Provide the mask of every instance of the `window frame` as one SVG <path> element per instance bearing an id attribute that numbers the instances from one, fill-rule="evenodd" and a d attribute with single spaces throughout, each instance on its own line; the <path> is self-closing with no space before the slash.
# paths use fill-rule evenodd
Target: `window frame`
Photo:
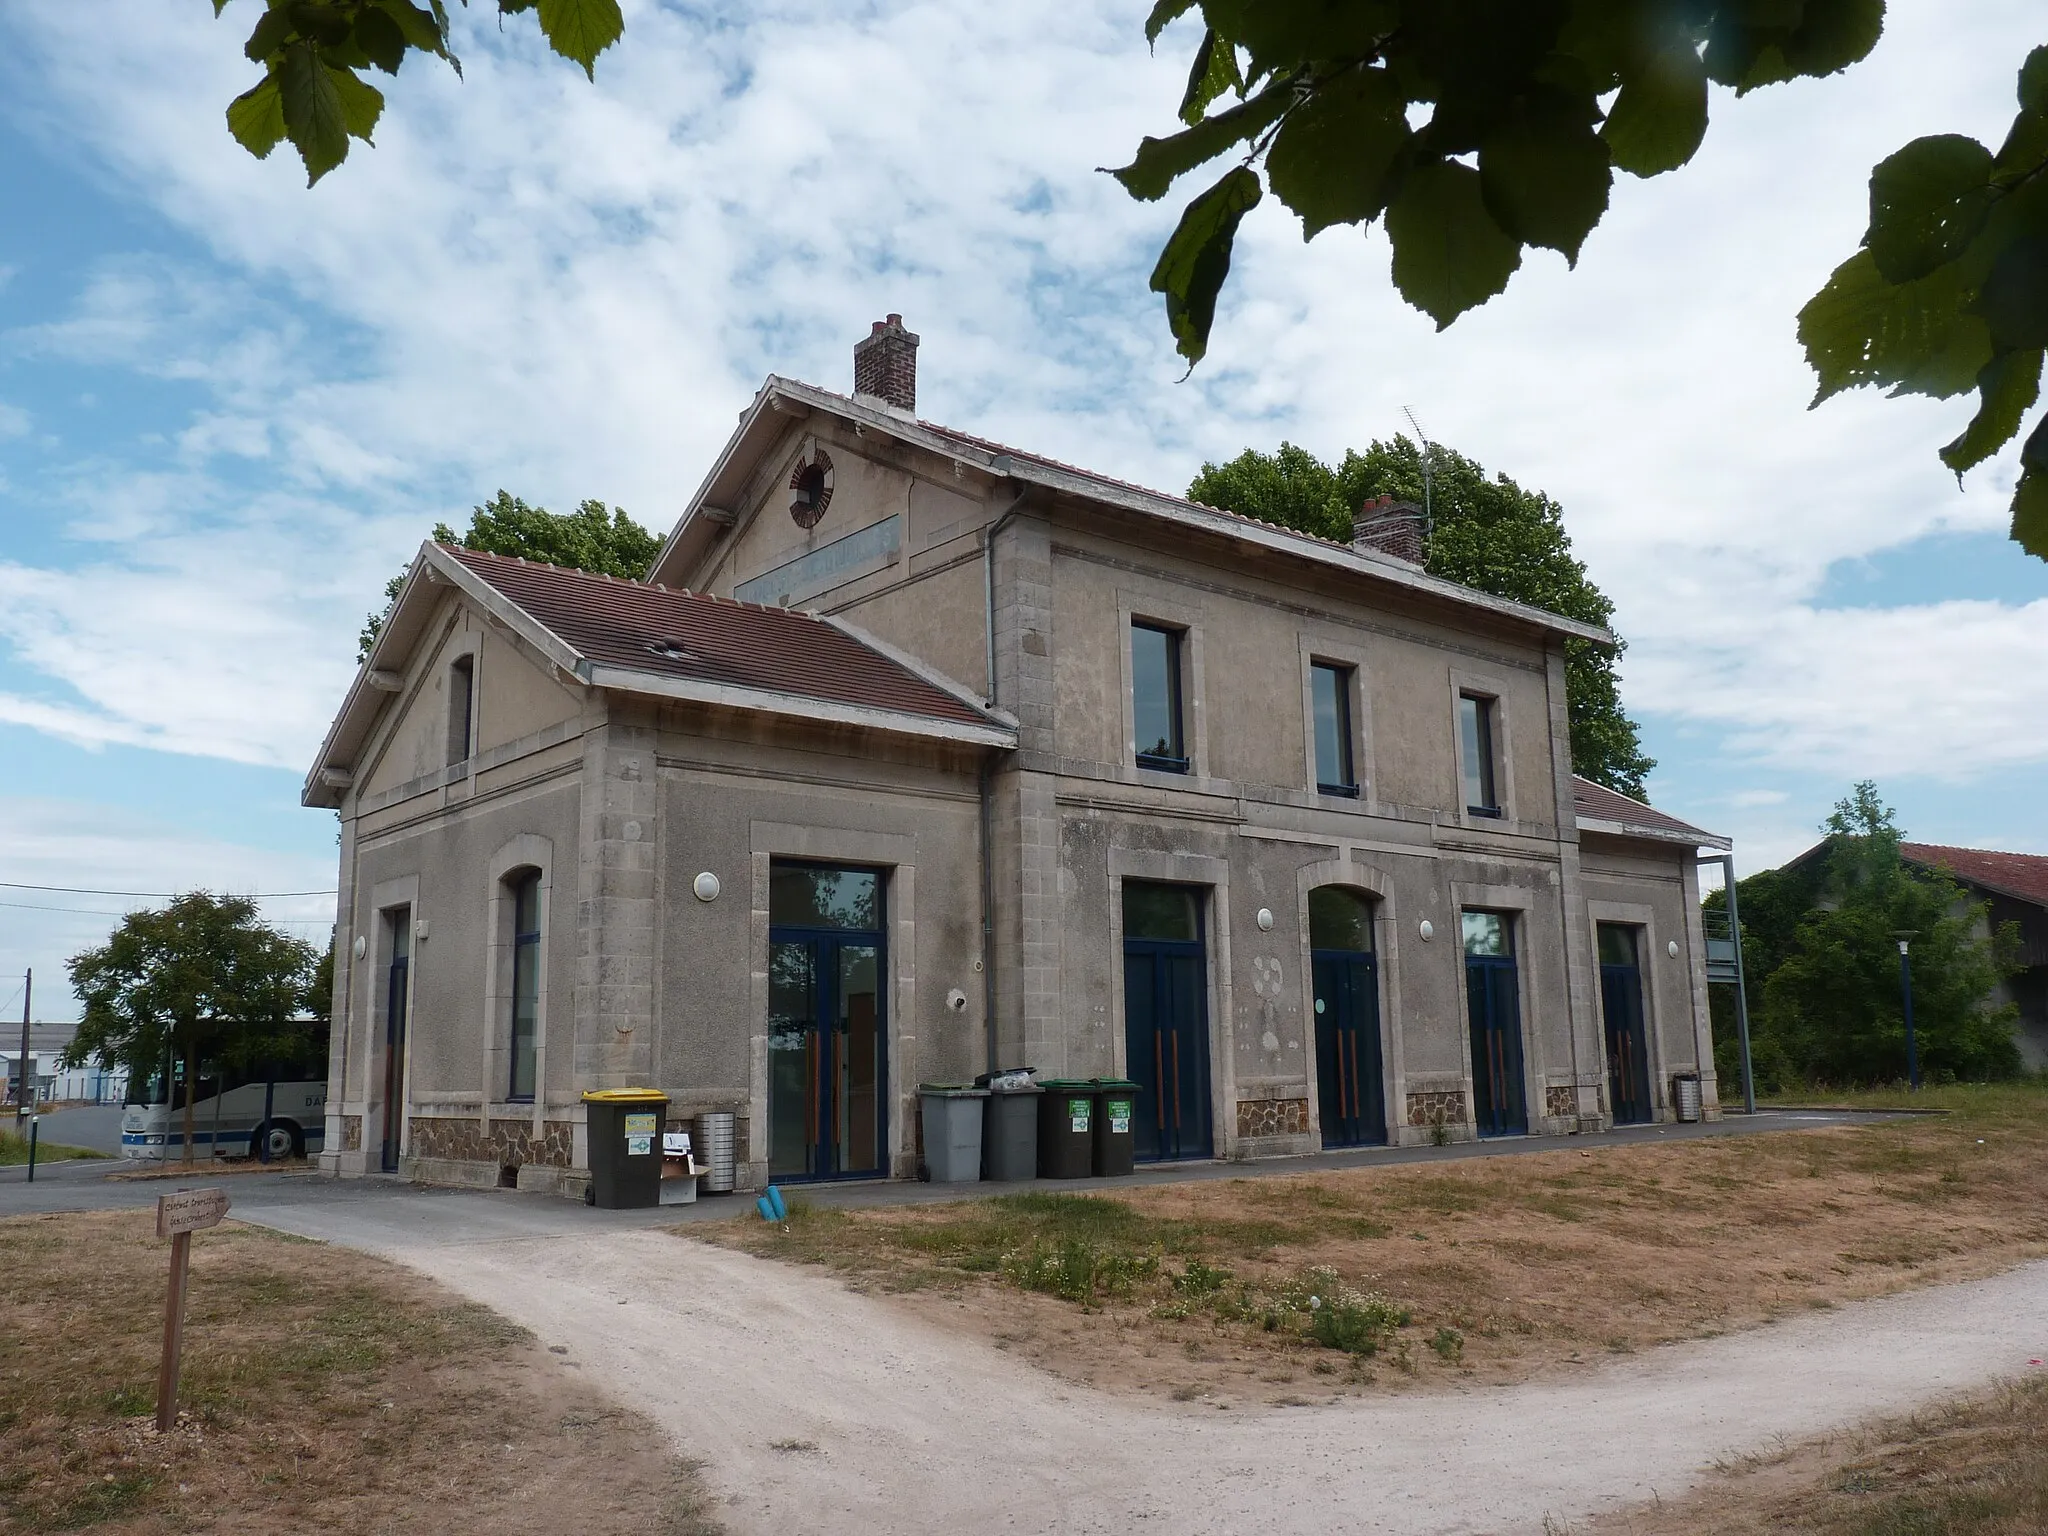
<path id="1" fill-rule="evenodd" d="M 1355 719 L 1354 698 L 1359 668 L 1353 663 L 1311 655 L 1309 666 L 1309 721 L 1311 777 L 1318 795 L 1357 799 L 1363 794 L 1357 765 L 1358 735 Z M 1336 715 L 1336 743 L 1342 779 L 1324 779 L 1318 707 L 1317 685 L 1319 674 L 1326 674 L 1334 680 Z"/>
<path id="2" fill-rule="evenodd" d="M 528 865 L 503 877 L 508 888 L 510 929 L 509 956 L 511 965 L 507 995 L 507 1048 L 506 1103 L 533 1103 L 539 1087 L 539 1044 L 541 981 L 541 951 L 544 924 L 545 884 L 542 870 Z M 532 928 L 521 929 L 521 907 L 529 897 L 532 903 Z M 522 958 L 527 960 L 526 976 L 532 990 L 522 998 Z M 528 1002 L 525 1038 L 521 1034 L 521 1001 Z M 522 1093 L 520 1086 L 522 1064 L 530 1083 Z"/>
<path id="3" fill-rule="evenodd" d="M 1460 686 L 1457 691 L 1456 733 L 1458 769 L 1458 792 L 1463 815 L 1495 821 L 1506 821 L 1500 743 L 1502 722 L 1499 696 L 1470 686 Z M 1466 726 L 1469 705 L 1474 727 L 1468 740 Z M 1472 793 L 1476 781 L 1482 799 L 1475 803 Z"/>
<path id="4" fill-rule="evenodd" d="M 446 766 L 453 768 L 473 760 L 476 749 L 476 652 L 466 651 L 449 659 L 447 667 L 447 701 Z"/>
<path id="5" fill-rule="evenodd" d="M 1189 631 L 1186 626 L 1134 614 L 1126 622 L 1125 647 L 1131 682 L 1130 696 L 1132 761 L 1141 770 L 1189 775 L 1194 767 L 1190 738 L 1187 702 L 1187 656 Z M 1146 751 L 1138 735 L 1137 651 L 1136 638 L 1139 630 L 1160 636 L 1166 643 L 1167 708 L 1177 755 Z"/>

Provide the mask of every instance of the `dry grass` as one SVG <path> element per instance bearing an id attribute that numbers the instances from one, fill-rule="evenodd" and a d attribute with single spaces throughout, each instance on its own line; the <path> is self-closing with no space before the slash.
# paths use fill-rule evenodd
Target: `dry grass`
<path id="1" fill-rule="evenodd" d="M 710 1531 L 693 1469 L 671 1456 L 652 1424 L 612 1407 L 572 1364 L 545 1352 L 524 1330 L 401 1269 L 361 1255 L 234 1224 L 194 1236 L 179 1428 L 161 1437 L 152 1422 L 169 1243 L 154 1240 L 151 1212 L 15 1217 L 0 1223 L 0 1531 L 273 1532 L 331 1528 L 365 1533 L 483 1528 L 499 1536 L 583 1528 L 684 1533 Z"/>
<path id="2" fill-rule="evenodd" d="M 2048 1377 L 2036 1375 L 1983 1396 L 1945 1402 L 1849 1436 L 1807 1444 L 1730 1467 L 1687 1497 L 1648 1509 L 1620 1512 L 1567 1528 L 1572 1536 L 2037 1536 L 2048 1528 Z"/>
<path id="3" fill-rule="evenodd" d="M 801 1205 L 778 1227 L 746 1219 L 687 1231 L 767 1256 L 834 1267 L 850 1280 L 1078 1380 L 1190 1399 L 1287 1401 L 1339 1391 L 1514 1380 L 1900 1289 L 1979 1275 L 2048 1252 L 2048 1087 L 1924 1093 L 1953 1114 L 1866 1127 L 1553 1152 L 1528 1156 L 1184 1184 L 1100 1194 L 1037 1194 L 906 1209 L 829 1211 Z M 1330 1348 L 1305 1297 L 1331 1285 L 1379 1297 L 1408 1320 L 1350 1339 L 1369 1348 Z"/>

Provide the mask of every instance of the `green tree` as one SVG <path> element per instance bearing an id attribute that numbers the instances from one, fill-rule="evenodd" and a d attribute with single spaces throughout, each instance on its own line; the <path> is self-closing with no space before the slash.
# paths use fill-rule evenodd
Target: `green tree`
<path id="1" fill-rule="evenodd" d="M 1397 291 L 1443 326 L 1504 290 L 1529 246 L 1559 251 L 1571 264 L 1609 207 L 1615 170 L 1649 178 L 1689 162 L 1707 131 L 1710 81 L 1744 93 L 1778 82 L 1837 73 L 1867 56 L 1883 32 L 1884 0 L 1362 0 L 1340 5 L 1262 4 L 1247 0 L 1157 0 L 1145 27 L 1149 41 L 1190 10 L 1206 23 L 1188 74 L 1179 132 L 1144 139 L 1131 163 L 1111 172 L 1135 198 L 1159 200 L 1184 173 L 1226 157 L 1229 169 L 1188 203 L 1151 275 L 1181 353 L 1192 367 L 1204 354 L 1240 224 L 1270 189 L 1301 221 L 1305 240 L 1332 226 L 1385 226 Z M 2036 398 L 2048 320 L 2048 50 L 2034 49 L 2019 72 L 2019 112 L 1998 152 L 1956 134 L 1919 138 L 1874 168 L 1865 240 L 1800 315 L 1800 335 L 1821 384 L 1815 403 L 1865 383 L 1942 398 L 1978 389 L 1982 407 L 1942 457 L 1959 474 L 2013 439 Z M 2012 536 L 2048 559 L 2048 414 L 2024 443 Z"/>
<path id="2" fill-rule="evenodd" d="M 1431 574 L 1592 624 L 1608 625 L 1614 608 L 1573 554 L 1559 504 L 1540 491 L 1526 490 L 1503 474 L 1490 478 L 1481 464 L 1439 445 L 1424 449 L 1403 435 L 1390 442 L 1375 441 L 1364 453 L 1349 450 L 1336 468 L 1289 442 L 1270 455 L 1250 448 L 1226 464 L 1205 463 L 1187 492 L 1196 501 L 1342 542 L 1351 541 L 1353 515 L 1369 498 L 1386 495 L 1420 504 L 1425 500 L 1425 455 L 1429 470 L 1428 502 L 1432 516 L 1424 563 Z M 1565 641 L 1569 721 L 1574 771 L 1633 797 L 1644 797 L 1644 778 L 1655 763 L 1641 751 L 1639 729 L 1622 708 L 1616 667 L 1625 644 L 1608 647 L 1574 639 Z"/>
<path id="3" fill-rule="evenodd" d="M 1989 1003 L 1995 985 L 2014 970 L 2018 935 L 2009 927 L 1982 937 L 1987 908 L 1945 875 L 1904 862 L 1896 819 L 1868 780 L 1839 802 L 1823 826 L 1824 843 L 1786 869 L 1763 872 L 1739 883 L 1746 982 L 1759 1011 L 1753 1021 L 1753 1049 L 1760 1085 L 1768 1091 L 1801 1083 L 1856 1085 L 1900 1080 L 1907 1070 L 1897 934 L 1909 932 L 1916 1040 L 1922 1072 L 1933 1079 L 1986 1080 L 2015 1076 L 2022 1065 L 2012 1027 L 2014 1009 Z M 1718 891 L 1708 904 L 1726 906 Z"/>
<path id="4" fill-rule="evenodd" d="M 69 1068 L 93 1058 L 123 1064 L 142 1078 L 173 1057 L 183 1063 L 186 1085 L 183 1126 L 186 1162 L 193 1160 L 195 1113 L 190 1086 L 197 1082 L 201 1052 L 241 1064 L 303 1045 L 303 1022 L 317 965 L 313 947 L 261 923 L 250 899 L 198 892 L 179 897 L 163 909 L 130 914 L 104 944 L 73 956 L 67 964 L 73 989 L 85 1004 L 82 1022 L 60 1060 Z"/>
<path id="5" fill-rule="evenodd" d="M 584 500 L 573 513 L 556 514 L 524 502 L 500 489 L 492 500 L 474 508 L 468 530 L 459 536 L 445 523 L 436 523 L 432 536 L 436 542 L 635 580 L 645 576 L 661 546 L 661 538 L 630 519 L 622 509 L 613 509 L 596 500 Z M 385 584 L 385 607 L 369 616 L 359 637 L 358 662 L 367 658 L 408 573 L 403 570 Z"/>

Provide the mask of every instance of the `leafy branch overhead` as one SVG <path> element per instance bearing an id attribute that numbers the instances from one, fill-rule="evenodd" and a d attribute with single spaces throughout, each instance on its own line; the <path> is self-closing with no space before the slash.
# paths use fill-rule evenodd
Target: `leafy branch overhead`
<path id="1" fill-rule="evenodd" d="M 1960 134 L 1917 138 L 1877 166 L 1871 176 L 1869 224 L 1860 249 L 1840 266 L 1799 315 L 1799 336 L 1820 382 L 1814 405 L 1848 388 L 1871 385 L 1943 399 L 1977 390 L 1977 414 L 1940 456 L 1959 477 L 2013 439 L 2037 401 L 2048 333 L 2048 45 L 2034 49 L 2018 74 L 2019 112 L 1997 153 Z M 2012 504 L 2012 537 L 2031 553 L 2048 559 L 2048 412 L 2042 413 L 2021 447 L 2021 473 Z"/>
<path id="2" fill-rule="evenodd" d="M 226 120 L 232 136 L 260 160 L 288 138 L 305 164 L 309 186 L 346 159 L 351 137 L 369 143 L 384 106 L 383 93 L 364 76 L 371 67 L 394 76 L 412 51 L 444 59 L 460 75 L 460 63 L 450 48 L 450 19 L 445 0 L 416 4 L 409 0 L 269 0 L 243 47 L 247 59 L 264 67 L 266 77 L 229 103 Z M 495 0 L 500 16 L 536 11 L 541 31 L 554 51 L 580 65 L 594 78 L 594 60 L 623 33 L 623 18 L 617 0 Z M 212 0 L 218 17 L 230 0 Z"/>
<path id="3" fill-rule="evenodd" d="M 1111 173 L 1138 199 L 1157 200 L 1183 175 L 1226 154 L 1238 161 L 1188 206 L 1152 273 L 1181 353 L 1192 365 L 1203 357 L 1240 221 L 1268 189 L 1301 219 L 1305 239 L 1331 226 L 1383 223 L 1393 245 L 1392 277 L 1403 297 L 1442 326 L 1502 291 L 1530 245 L 1557 250 L 1572 263 L 1607 209 L 1614 169 L 1647 178 L 1690 160 L 1707 129 L 1709 81 L 1746 91 L 1779 81 L 1834 73 L 1865 57 L 1881 35 L 1884 0 L 1158 0 L 1145 28 L 1153 43 L 1168 23 L 1197 9 L 1205 22 L 1181 107 L 1182 131 L 1143 141 L 1132 163 Z"/>

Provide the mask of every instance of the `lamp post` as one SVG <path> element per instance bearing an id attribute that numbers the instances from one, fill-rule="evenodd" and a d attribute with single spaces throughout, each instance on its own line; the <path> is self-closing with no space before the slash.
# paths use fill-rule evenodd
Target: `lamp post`
<path id="1" fill-rule="evenodd" d="M 1920 1085 L 1913 1011 L 1909 949 L 1910 942 L 1917 930 L 1895 931 L 1900 959 L 1900 980 L 1903 1006 L 1910 1089 L 1916 1092 Z"/>

